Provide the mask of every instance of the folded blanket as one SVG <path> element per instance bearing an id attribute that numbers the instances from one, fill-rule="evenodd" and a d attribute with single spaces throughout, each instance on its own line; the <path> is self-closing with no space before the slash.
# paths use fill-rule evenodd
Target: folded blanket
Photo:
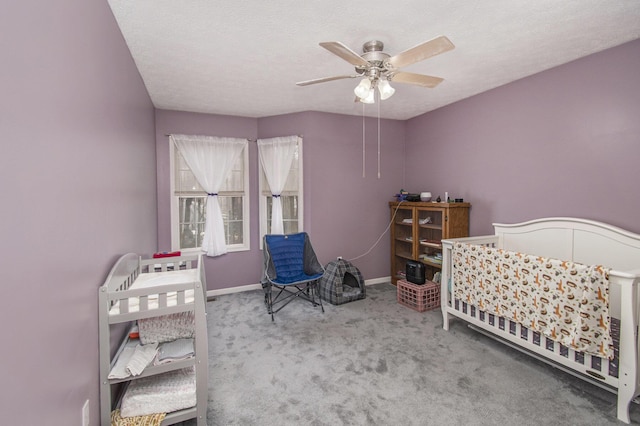
<path id="1" fill-rule="evenodd" d="M 156 355 L 158 350 L 158 343 L 151 343 L 153 344 L 142 345 L 138 345 L 135 349 L 134 353 L 127 365 L 127 370 L 131 375 L 136 376 L 142 373 L 148 364 L 149 365 Z"/>
<path id="2" fill-rule="evenodd" d="M 196 384 L 195 369 L 191 367 L 186 369 L 176 370 L 161 374 L 137 379 L 131 382 L 123 396 L 120 409 L 123 417 L 140 416 L 158 413 L 167 413 L 196 406 Z"/>
<path id="3" fill-rule="evenodd" d="M 195 337 L 195 315 L 193 311 L 183 312 L 138 320 L 139 334 L 141 343 L 146 344 L 155 342 L 160 343 L 172 341 L 182 338 L 191 338 Z"/>
<path id="4" fill-rule="evenodd" d="M 148 366 L 155 357 L 158 350 L 158 344 L 154 343 L 146 345 L 140 345 L 136 341 L 132 341 L 124 347 L 108 376 L 109 379 L 122 379 L 141 374 L 144 369 Z"/>
<path id="5" fill-rule="evenodd" d="M 154 365 L 158 365 L 170 362 L 172 361 L 186 359 L 194 356 L 195 352 L 194 347 L 194 339 L 179 339 L 175 341 L 163 343 L 159 345 L 156 357 L 154 361 Z"/>
<path id="6" fill-rule="evenodd" d="M 130 377 L 131 373 L 127 370 L 127 366 L 133 355 L 138 344 L 132 344 L 131 343 L 124 347 L 117 360 L 115 364 L 111 370 L 108 376 L 109 379 L 122 379 Z"/>
<path id="7" fill-rule="evenodd" d="M 111 412 L 111 426 L 160 426 L 166 415 L 165 413 L 159 413 L 148 415 L 142 416 L 126 417 L 122 417 L 119 408 Z"/>

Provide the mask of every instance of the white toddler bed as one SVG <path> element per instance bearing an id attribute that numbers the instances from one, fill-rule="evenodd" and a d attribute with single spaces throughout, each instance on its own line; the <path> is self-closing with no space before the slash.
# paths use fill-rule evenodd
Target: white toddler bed
<path id="1" fill-rule="evenodd" d="M 117 408 L 123 417 L 144 416 L 156 413 L 166 413 L 161 425 L 170 425 L 195 417 L 199 426 L 205 425 L 208 396 L 208 352 L 206 318 L 206 283 L 201 254 L 151 259 L 143 259 L 132 252 L 121 257 L 113 267 L 104 284 L 99 290 L 100 377 L 101 395 L 101 424 L 110 424 L 111 412 Z M 133 325 L 137 325 L 138 338 L 132 339 L 129 332 L 113 355 L 114 340 Z M 161 358 L 163 345 L 175 352 L 176 342 L 182 355 L 170 360 Z M 115 325 L 126 324 L 125 328 Z"/>
<path id="2" fill-rule="evenodd" d="M 595 221 L 572 218 L 546 218 L 517 224 L 494 224 L 495 235 L 443 240 L 443 257 L 441 299 L 444 329 L 448 330 L 450 317 L 455 316 L 469 322 L 471 327 L 570 373 L 618 394 L 617 415 L 622 422 L 629 423 L 629 403 L 638 395 L 640 388 L 638 325 L 638 286 L 640 282 L 640 235 Z"/>

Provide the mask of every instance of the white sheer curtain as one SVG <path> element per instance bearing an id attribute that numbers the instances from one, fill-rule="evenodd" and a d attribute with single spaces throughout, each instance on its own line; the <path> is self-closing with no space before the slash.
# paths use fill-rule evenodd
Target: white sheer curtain
<path id="1" fill-rule="evenodd" d="M 208 193 L 206 211 L 205 234 L 203 239 L 202 250 L 206 252 L 207 256 L 218 256 L 227 252 L 223 218 L 218 199 L 218 192 L 232 168 L 237 158 L 246 147 L 248 141 L 245 139 L 182 135 L 171 135 L 171 139 L 180 152 L 202 188 Z"/>
<path id="2" fill-rule="evenodd" d="M 259 157 L 268 183 L 272 193 L 271 234 L 283 234 L 284 230 L 282 204 L 280 197 L 286 183 L 293 159 L 299 140 L 299 136 L 290 136 L 286 137 L 279 137 L 267 139 L 258 139 L 257 143 L 258 145 Z"/>

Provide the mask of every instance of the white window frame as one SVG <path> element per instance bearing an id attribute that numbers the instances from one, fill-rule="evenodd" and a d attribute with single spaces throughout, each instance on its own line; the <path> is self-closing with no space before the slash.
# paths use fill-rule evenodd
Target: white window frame
<path id="1" fill-rule="evenodd" d="M 179 200 L 180 196 L 175 194 L 175 182 L 176 178 L 175 171 L 175 158 L 177 147 L 172 143 L 170 143 L 170 185 L 171 207 L 170 212 L 171 234 L 171 250 L 186 253 L 202 252 L 201 247 L 191 248 L 180 248 Z M 227 244 L 227 248 L 228 252 L 233 252 L 246 251 L 250 250 L 250 220 L 249 171 L 249 150 L 247 145 L 242 152 L 244 167 L 243 185 L 244 189 L 242 196 L 243 200 L 243 244 Z M 208 196 L 203 190 L 202 195 L 203 199 Z M 192 197 L 199 197 L 199 195 L 195 195 Z M 218 195 L 220 197 L 225 195 Z"/>
<path id="2" fill-rule="evenodd" d="M 304 187 L 303 183 L 304 179 L 303 162 L 303 140 L 300 136 L 298 139 L 298 168 L 299 172 L 298 177 L 298 194 L 292 194 L 286 191 L 285 191 L 280 195 L 298 195 L 298 232 L 304 232 Z M 262 165 L 260 161 L 258 161 L 259 169 L 259 180 L 258 189 L 259 197 L 260 249 L 263 250 L 263 238 L 266 233 L 268 228 L 267 223 L 267 199 L 271 196 L 262 194 L 264 181 L 266 181 L 266 177 Z"/>

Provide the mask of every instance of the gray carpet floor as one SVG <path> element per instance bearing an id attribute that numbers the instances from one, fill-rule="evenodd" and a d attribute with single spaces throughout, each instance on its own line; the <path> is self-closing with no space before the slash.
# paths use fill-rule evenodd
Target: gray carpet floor
<path id="1" fill-rule="evenodd" d="M 210 363 L 208 425 L 587 425 L 623 425 L 616 418 L 616 396 L 533 359 L 471 330 L 460 320 L 453 320 L 449 331 L 443 330 L 440 309 L 420 313 L 396 303 L 396 287 L 389 284 L 367 286 L 367 299 L 336 306 L 325 303 L 325 313 L 308 303 L 297 300 L 278 313 L 274 323 L 266 311 L 261 290 L 221 296 L 207 303 Z M 640 425 L 640 406 L 631 404 L 632 423 Z"/>

